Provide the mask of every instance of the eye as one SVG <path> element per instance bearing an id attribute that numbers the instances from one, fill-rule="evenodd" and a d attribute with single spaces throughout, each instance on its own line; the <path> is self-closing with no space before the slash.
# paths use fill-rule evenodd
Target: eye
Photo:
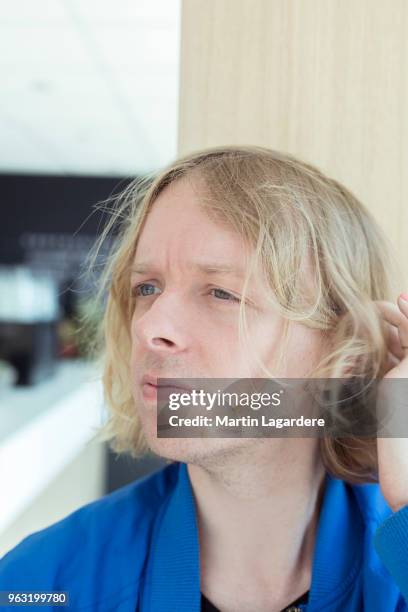
<path id="1" fill-rule="evenodd" d="M 131 293 L 133 297 L 145 297 L 150 295 L 154 295 L 154 290 L 158 288 L 154 285 L 150 283 L 140 283 L 132 288 Z"/>
<path id="2" fill-rule="evenodd" d="M 235 303 L 239 303 L 240 301 L 239 299 L 230 293 L 224 290 L 219 288 L 217 288 L 210 290 L 215 293 L 216 291 L 218 294 L 217 299 L 220 299 L 226 301 L 230 301 Z"/>

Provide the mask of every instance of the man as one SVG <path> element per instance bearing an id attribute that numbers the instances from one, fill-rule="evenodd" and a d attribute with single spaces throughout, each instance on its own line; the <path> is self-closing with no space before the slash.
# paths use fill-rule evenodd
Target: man
<path id="1" fill-rule="evenodd" d="M 106 429 L 115 449 L 137 455 L 148 449 L 171 462 L 158 472 L 82 508 L 60 522 L 24 540 L 0 561 L 0 589 L 68 591 L 71 608 L 95 610 L 273 612 L 282 610 L 379 611 L 408 610 L 408 537 L 407 440 L 364 441 L 346 451 L 339 440 L 321 440 L 316 437 L 233 438 L 161 437 L 157 436 L 157 398 L 160 379 L 244 379 L 265 377 L 306 379 L 351 364 L 338 356 L 356 355 L 357 342 L 347 355 L 363 315 L 368 329 L 359 332 L 360 366 L 366 372 L 375 366 L 371 350 L 381 312 L 389 343 L 386 376 L 407 377 L 408 303 L 401 294 L 397 306 L 387 301 L 387 268 L 380 231 L 368 213 L 348 191 L 307 164 L 265 149 L 234 147 L 204 151 L 175 162 L 151 184 L 141 204 L 135 208 L 132 192 L 121 211 L 127 220 L 109 272 L 109 296 L 105 317 L 105 391 L 112 415 Z M 371 274 L 377 275 L 369 290 L 372 305 L 367 307 L 365 292 Z M 378 247 L 366 245 L 368 236 L 377 235 Z M 375 483 L 374 473 L 380 474 L 380 485 Z M 241 334 L 244 310 L 245 338 Z"/>

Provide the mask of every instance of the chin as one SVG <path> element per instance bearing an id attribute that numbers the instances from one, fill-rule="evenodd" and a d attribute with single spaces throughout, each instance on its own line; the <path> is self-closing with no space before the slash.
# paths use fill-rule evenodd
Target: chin
<path id="1" fill-rule="evenodd" d="M 225 459 L 243 451 L 249 444 L 253 444 L 254 440 L 247 439 L 229 438 L 159 438 L 155 435 L 153 436 L 146 436 L 148 445 L 152 452 L 161 457 L 169 460 L 209 467 L 217 463 L 222 459 Z"/>
<path id="2" fill-rule="evenodd" d="M 166 438 L 157 436 L 157 416 L 155 410 L 141 410 L 139 413 L 143 430 L 147 445 L 154 454 L 165 459 L 204 466 L 209 466 L 216 465 L 216 461 L 226 460 L 230 457 L 240 453 L 256 443 L 256 439 L 240 438 L 202 437 L 187 438 L 181 437 Z"/>

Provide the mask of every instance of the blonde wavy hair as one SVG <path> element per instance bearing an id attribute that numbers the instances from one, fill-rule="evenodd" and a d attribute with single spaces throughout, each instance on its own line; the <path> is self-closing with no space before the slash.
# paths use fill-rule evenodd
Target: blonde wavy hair
<path id="1" fill-rule="evenodd" d="M 109 212 L 109 220 L 90 255 L 90 269 L 94 265 L 103 242 L 114 234 L 113 247 L 107 258 L 100 280 L 96 301 L 103 304 L 103 315 L 95 345 L 95 353 L 102 362 L 105 400 L 109 409 L 109 418 L 99 433 L 99 439 L 108 440 L 113 451 L 138 457 L 149 451 L 132 396 L 130 379 L 131 323 L 133 304 L 130 288 L 130 270 L 139 236 L 148 213 L 156 199 L 166 186 L 182 178 L 199 186 L 200 202 L 209 215 L 239 232 L 244 242 L 253 247 L 254 261 L 261 263 L 271 289 L 271 300 L 286 322 L 279 360 L 284 357 L 289 321 L 295 321 L 332 335 L 331 349 L 313 371 L 312 377 L 338 378 L 351 369 L 356 376 L 373 379 L 384 375 L 388 356 L 384 326 L 373 300 L 393 300 L 392 272 L 396 262 L 390 244 L 371 214 L 348 189 L 313 166 L 287 154 L 256 146 L 232 146 L 213 148 L 193 153 L 177 160 L 156 175 L 133 181 L 120 195 L 99 205 Z M 353 483 L 376 482 L 378 478 L 376 439 L 350 436 L 346 438 L 324 437 L 319 440 L 322 461 L 331 475 Z M 253 268 L 248 266 L 239 315 L 239 333 L 241 341 L 246 341 L 245 293 Z M 314 288 L 306 293 L 301 289 L 304 275 L 302 264 L 308 256 L 313 264 Z M 264 364 L 260 364 L 266 376 L 270 375 Z"/>

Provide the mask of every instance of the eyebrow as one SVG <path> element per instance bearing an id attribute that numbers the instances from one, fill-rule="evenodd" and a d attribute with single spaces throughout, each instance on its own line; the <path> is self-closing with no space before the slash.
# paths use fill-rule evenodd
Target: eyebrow
<path id="1" fill-rule="evenodd" d="M 242 269 L 238 267 L 226 264 L 220 264 L 216 262 L 192 262 L 190 267 L 194 268 L 200 272 L 207 274 L 230 274 L 235 276 L 238 278 L 242 278 L 244 274 Z M 131 274 L 144 274 L 156 268 L 148 262 L 136 262 L 130 267 Z"/>

